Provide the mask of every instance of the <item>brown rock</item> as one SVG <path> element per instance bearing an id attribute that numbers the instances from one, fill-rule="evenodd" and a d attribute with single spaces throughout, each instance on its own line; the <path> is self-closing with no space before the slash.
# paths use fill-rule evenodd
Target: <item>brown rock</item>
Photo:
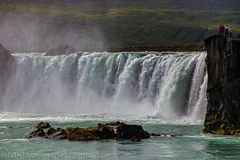
<path id="1" fill-rule="evenodd" d="M 46 133 L 47 136 L 51 135 L 57 131 L 57 130 L 51 127 L 51 129 L 50 127 Z"/>
<path id="2" fill-rule="evenodd" d="M 81 141 L 96 140 L 100 139 L 99 134 L 99 132 L 96 127 L 90 127 L 86 128 L 68 128 L 66 129 L 67 135 L 67 139 L 71 141 Z"/>
<path id="3" fill-rule="evenodd" d="M 58 129 L 47 137 L 47 138 L 52 139 L 67 139 L 67 134 L 65 130 L 60 128 L 58 128 Z"/>
<path id="4" fill-rule="evenodd" d="M 41 122 L 43 121 L 39 122 L 36 126 L 36 128 L 41 129 L 46 129 L 51 127 L 49 123 L 47 122 Z"/>
<path id="5" fill-rule="evenodd" d="M 159 133 L 152 133 L 149 135 L 154 136 L 161 136 L 161 134 Z"/>
<path id="6" fill-rule="evenodd" d="M 68 128 L 64 129 L 58 128 L 56 131 L 54 128 L 50 128 L 51 127 L 49 123 L 45 122 L 39 122 L 36 127 L 38 128 L 37 130 L 29 134 L 28 138 L 39 137 L 43 137 L 51 139 L 67 139 L 71 141 L 87 141 L 91 140 L 112 139 L 129 139 L 133 141 L 138 141 L 142 139 L 149 138 L 150 138 L 150 134 L 147 132 L 143 130 L 142 126 L 138 125 L 128 125 L 124 123 L 118 122 L 113 122 L 105 124 L 100 124 L 99 123 L 97 127 L 79 128 Z M 47 132 L 45 134 L 43 129 L 47 129 L 45 128 L 49 128 Z"/>
<path id="7" fill-rule="evenodd" d="M 30 139 L 29 138 L 43 137 L 45 136 L 45 133 L 43 129 L 38 129 L 34 131 L 27 135 L 26 138 Z"/>

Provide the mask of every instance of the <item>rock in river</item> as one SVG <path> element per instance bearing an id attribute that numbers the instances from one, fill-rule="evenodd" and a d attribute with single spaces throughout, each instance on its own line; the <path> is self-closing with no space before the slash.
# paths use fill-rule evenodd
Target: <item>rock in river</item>
<path id="1" fill-rule="evenodd" d="M 113 122 L 104 124 L 100 124 L 100 122 L 96 127 L 78 128 L 70 128 L 62 129 L 60 128 L 56 129 L 52 128 L 50 124 L 47 122 L 40 122 L 36 125 L 37 129 L 25 137 L 28 138 L 42 137 L 50 139 L 67 139 L 71 141 L 84 141 L 95 140 L 110 139 L 114 139 L 118 140 L 123 139 L 128 139 L 134 141 L 139 141 L 142 139 L 150 138 L 150 134 L 146 131 L 144 130 L 142 126 L 138 125 L 129 125 L 122 122 Z M 49 128 L 46 133 L 43 129 L 46 129 Z"/>
<path id="2" fill-rule="evenodd" d="M 51 127 L 49 123 L 47 122 L 39 122 L 36 126 L 36 128 L 41 129 L 46 129 Z"/>

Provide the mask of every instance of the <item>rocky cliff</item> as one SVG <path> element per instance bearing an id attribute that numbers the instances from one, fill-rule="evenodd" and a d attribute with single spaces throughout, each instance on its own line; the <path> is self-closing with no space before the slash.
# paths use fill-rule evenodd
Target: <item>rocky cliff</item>
<path id="1" fill-rule="evenodd" d="M 10 51 L 5 48 L 0 44 L 0 98 L 1 100 L 2 96 L 6 89 L 5 87 L 8 86 L 5 84 L 9 82 L 9 80 L 10 76 L 12 75 L 15 69 L 15 62 L 13 57 L 11 56 Z"/>
<path id="2" fill-rule="evenodd" d="M 205 40 L 205 44 L 207 51 L 207 59 L 208 81 L 208 88 L 207 92 L 208 100 L 207 110 L 203 132 L 208 133 L 226 135 L 240 135 L 240 40 L 228 39 L 223 36 L 215 35 L 210 37 Z"/>

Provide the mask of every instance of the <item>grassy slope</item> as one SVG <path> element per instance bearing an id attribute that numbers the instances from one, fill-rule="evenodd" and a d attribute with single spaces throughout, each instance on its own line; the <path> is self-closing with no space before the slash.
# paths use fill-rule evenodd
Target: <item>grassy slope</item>
<path id="1" fill-rule="evenodd" d="M 232 0 L 233 5 L 227 5 L 223 3 L 224 0 L 220 3 L 225 5 L 219 5 L 208 3 L 209 0 L 201 4 L 197 3 L 190 3 L 191 1 L 187 0 L 183 1 L 167 0 L 123 0 L 119 1 L 111 0 L 102 1 L 96 0 L 92 0 L 86 1 L 82 0 L 69 2 L 65 0 L 51 1 L 42 0 L 38 2 L 31 0 L 25 0 L 25 3 L 18 3 L 13 0 L 0 2 L 0 10 L 2 18 L 7 15 L 21 16 L 23 14 L 31 15 L 32 19 L 38 17 L 46 19 L 47 23 L 43 20 L 38 26 L 43 26 L 50 21 L 56 33 L 60 33 L 64 30 L 69 29 L 74 29 L 81 33 L 83 32 L 89 34 L 100 31 L 104 39 L 107 48 L 114 48 L 134 46 L 155 46 L 164 45 L 201 44 L 204 37 L 216 32 L 216 29 L 220 23 L 231 25 L 235 33 L 240 32 L 240 14 L 239 5 Z M 81 46 L 80 49 L 86 49 L 95 47 L 90 45 L 91 46 Z M 42 48 L 45 46 L 50 47 L 43 43 L 39 46 Z M 51 34 L 53 32 L 52 36 L 54 36 L 54 32 L 50 29 Z M 48 34 L 44 35 L 40 35 L 46 38 Z M 31 19 L 29 23 L 33 23 Z"/>

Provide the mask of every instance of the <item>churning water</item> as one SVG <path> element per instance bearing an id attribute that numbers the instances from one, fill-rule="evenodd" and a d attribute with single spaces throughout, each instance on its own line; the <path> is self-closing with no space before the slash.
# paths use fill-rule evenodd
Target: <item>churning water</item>
<path id="1" fill-rule="evenodd" d="M 45 56 L 42 54 L 15 54 L 14 56 L 17 62 L 16 73 L 11 79 L 1 101 L 1 111 L 27 113 L 70 114 L 117 116 L 146 117 L 168 121 L 185 120 L 191 122 L 200 122 L 204 119 L 206 106 L 206 98 L 207 76 L 205 68 L 205 61 L 206 53 L 202 52 L 186 53 L 156 53 L 152 52 L 132 53 L 117 53 L 96 52 L 92 53 L 86 53 L 57 56 Z"/>
<path id="2" fill-rule="evenodd" d="M 170 159 L 184 159 L 188 160 L 197 159 L 239 159 L 240 151 L 239 137 L 225 137 L 202 135 L 201 130 L 206 108 L 206 91 L 208 78 L 205 68 L 206 53 L 174 53 L 170 54 L 147 52 L 149 53 L 89 53 L 55 56 L 45 56 L 41 54 L 14 54 L 17 63 L 16 72 L 9 82 L 4 97 L 0 97 L 0 159 L 7 160 L 43 160 L 47 159 L 52 160 L 68 159 L 75 160 L 84 159 L 103 160 L 123 160 Z M 113 121 L 119 120 L 133 124 L 141 124 L 148 132 L 176 134 L 176 137 L 154 137 L 138 142 L 109 140 L 85 142 L 71 142 L 63 140 L 24 139 L 25 135 L 33 130 L 34 125 L 39 121 L 49 121 L 55 128 L 96 126 L 100 122 Z"/>

